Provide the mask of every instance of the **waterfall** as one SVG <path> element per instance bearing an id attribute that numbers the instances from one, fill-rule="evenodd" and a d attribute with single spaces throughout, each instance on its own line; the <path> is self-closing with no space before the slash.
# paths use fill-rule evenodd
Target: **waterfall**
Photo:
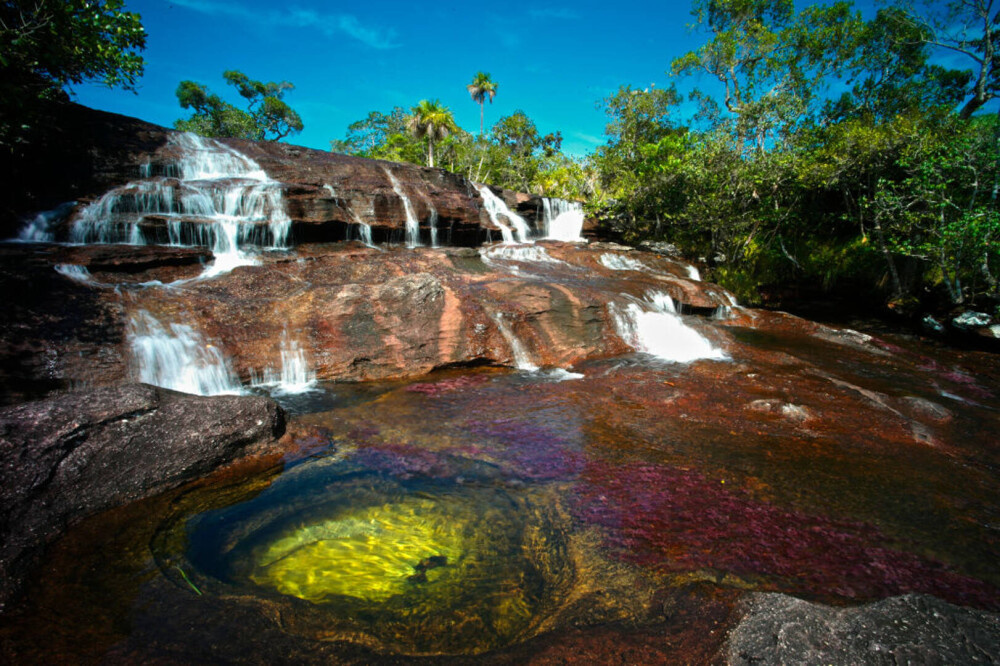
<path id="1" fill-rule="evenodd" d="M 241 265 L 256 263 L 243 249 L 247 247 L 286 248 L 291 222 L 285 211 L 281 184 L 268 178 L 264 171 L 252 160 L 220 142 L 187 133 L 170 135 L 169 142 L 180 150 L 181 158 L 167 170 L 179 177 L 157 176 L 116 188 L 82 210 L 71 230 L 71 241 L 78 243 L 123 243 L 141 245 L 147 243 L 146 234 L 158 235 L 145 218 L 152 216 L 163 220 L 166 230 L 166 240 L 169 245 L 210 247 L 216 259 L 213 275 Z"/>
<path id="2" fill-rule="evenodd" d="M 438 231 L 437 227 L 439 216 L 437 211 L 428 198 L 427 203 L 430 210 L 429 220 L 431 243 L 432 247 L 439 247 L 438 236 Z"/>
<path id="3" fill-rule="evenodd" d="M 538 370 L 538 366 L 532 363 L 529 355 L 524 345 L 514 334 L 505 321 L 501 312 L 491 315 L 501 333 L 510 346 L 516 367 L 521 370 L 530 371 L 534 371 Z"/>
<path id="4" fill-rule="evenodd" d="M 688 274 L 689 279 L 696 281 L 701 281 L 700 271 L 694 266 L 689 264 L 685 267 Z"/>
<path id="5" fill-rule="evenodd" d="M 201 395 L 238 394 L 242 392 L 239 380 L 219 348 L 204 341 L 201 336 L 192 326 L 175 323 L 169 324 L 169 330 L 147 311 L 141 310 L 130 320 L 128 335 L 140 381 L 178 391 Z"/>
<path id="6" fill-rule="evenodd" d="M 39 213 L 26 223 L 15 240 L 26 242 L 55 242 L 54 227 L 68 217 L 76 206 L 75 200 L 61 204 L 54 209 Z"/>
<path id="7" fill-rule="evenodd" d="M 543 209 L 543 225 L 546 239 L 568 242 L 586 242 L 581 234 L 584 220 L 583 203 L 545 197 L 542 199 Z"/>
<path id="8" fill-rule="evenodd" d="M 420 247 L 419 226 L 419 222 L 410 200 L 403 190 L 401 184 L 391 171 L 386 167 L 384 169 L 390 179 L 393 189 L 403 202 L 406 219 L 406 242 L 408 248 Z"/>
<path id="9" fill-rule="evenodd" d="M 73 264 L 55 264 L 54 270 L 69 279 L 82 284 L 97 286 L 105 286 L 94 280 L 88 269 L 84 266 Z"/>
<path id="10" fill-rule="evenodd" d="M 630 257 L 614 254 L 604 253 L 599 259 L 600 263 L 607 268 L 614 270 L 624 270 L 644 272 L 649 271 L 648 267 L 641 262 Z"/>
<path id="11" fill-rule="evenodd" d="M 355 214 L 351 211 L 357 223 L 357 227 L 358 239 L 366 245 L 370 247 L 374 247 L 371 226 L 363 221 Z"/>
<path id="12" fill-rule="evenodd" d="M 480 254 L 484 263 L 492 267 L 500 265 L 514 273 L 520 273 L 520 269 L 516 265 L 511 265 L 507 262 L 530 263 L 537 263 L 570 266 L 564 262 L 554 258 L 548 254 L 545 248 L 535 245 L 526 246 L 508 245 L 500 245 L 480 249 Z"/>
<path id="13" fill-rule="evenodd" d="M 255 377 L 252 383 L 257 387 L 273 387 L 273 393 L 281 395 L 299 394 L 311 391 L 315 388 L 316 381 L 315 372 L 310 370 L 303 350 L 298 340 L 292 340 L 286 328 L 282 335 L 280 350 L 281 366 L 279 371 L 269 367 L 265 370 L 262 377 Z"/>
<path id="14" fill-rule="evenodd" d="M 511 211 L 504 201 L 495 195 L 489 187 L 481 184 L 478 188 L 483 200 L 485 208 L 491 221 L 500 229 L 505 243 L 513 243 L 515 233 L 517 238 L 517 242 L 526 243 L 530 242 L 530 229 L 525 219 Z M 499 219 L 501 215 L 508 219 L 513 226 L 513 230 Z"/>
<path id="15" fill-rule="evenodd" d="M 726 359 L 725 354 L 699 333 L 686 325 L 678 314 L 670 296 L 661 292 L 650 291 L 643 302 L 631 302 L 623 307 L 613 303 L 608 306 L 619 335 L 623 341 L 634 349 L 666 361 L 685 363 L 700 359 Z"/>

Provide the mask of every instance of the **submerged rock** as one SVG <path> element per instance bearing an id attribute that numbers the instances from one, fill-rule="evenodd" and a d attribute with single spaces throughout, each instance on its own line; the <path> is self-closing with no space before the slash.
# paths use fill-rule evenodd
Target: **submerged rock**
<path id="1" fill-rule="evenodd" d="M 14 598 L 39 548 L 59 536 L 67 527 L 88 515 L 161 492 L 199 477 L 246 452 L 250 448 L 276 439 L 284 430 L 284 412 L 271 399 L 262 397 L 226 396 L 205 398 L 181 394 L 145 385 L 131 384 L 120 386 L 78 391 L 38 401 L 0 409 L 0 502 L 5 509 L 0 524 L 0 612 Z"/>
<path id="2" fill-rule="evenodd" d="M 836 608 L 808 602 L 781 594 L 761 593 L 752 596 L 745 604 L 745 614 L 737 626 L 730 631 L 726 659 L 729 664 L 952 664 L 993 663 L 1000 652 L 1000 615 L 955 606 L 928 595 L 908 594 L 853 608 Z"/>

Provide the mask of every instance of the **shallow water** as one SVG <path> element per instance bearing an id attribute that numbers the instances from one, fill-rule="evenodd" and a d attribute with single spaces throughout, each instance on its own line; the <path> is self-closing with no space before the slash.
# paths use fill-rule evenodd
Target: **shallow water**
<path id="1" fill-rule="evenodd" d="M 155 500 L 93 518 L 58 545 L 16 626 L 21 646 L 34 658 L 65 658 L 91 649 L 112 661 L 229 659 L 263 664 L 280 654 L 304 661 L 370 662 L 396 655 L 470 655 L 527 661 L 544 652 L 572 656 L 577 635 L 589 646 L 631 640 L 648 650 L 644 629 L 695 633 L 656 652 L 714 644 L 708 635 L 744 590 L 775 590 L 839 605 L 917 591 L 978 608 L 1000 609 L 1000 494 L 997 489 L 1000 365 L 992 356 L 928 348 L 907 340 L 886 341 L 832 329 L 789 328 L 781 318 L 752 330 L 729 326 L 726 359 L 667 364 L 643 353 L 580 364 L 572 381 L 554 373 L 489 369 L 447 371 L 413 382 L 327 384 L 285 403 L 293 413 L 283 463 L 218 476 Z"/>

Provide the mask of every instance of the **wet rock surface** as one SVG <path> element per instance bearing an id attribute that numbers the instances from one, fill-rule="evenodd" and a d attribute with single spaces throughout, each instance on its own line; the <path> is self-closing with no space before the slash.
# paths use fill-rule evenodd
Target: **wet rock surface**
<path id="1" fill-rule="evenodd" d="M 201 272 L 201 250 L 126 246 L 59 247 L 21 243 L 0 248 L 0 288 L 12 292 L 12 306 L 1 326 L 10 345 L 2 352 L 3 398 L 7 403 L 78 385 L 100 386 L 138 377 L 130 336 L 130 323 L 146 311 L 168 328 L 175 323 L 193 327 L 205 343 L 221 350 L 243 382 L 282 362 L 278 343 L 285 335 L 298 343 L 319 380 L 368 380 L 419 376 L 441 366 L 479 364 L 516 365 L 515 353 L 497 319 L 524 344 L 533 365 L 564 367 L 584 359 L 626 351 L 607 303 L 641 301 L 651 292 L 669 294 L 681 307 L 708 314 L 731 301 L 717 285 L 691 280 L 681 262 L 634 250 L 626 253 L 649 271 L 608 269 L 600 259 L 625 253 L 561 243 L 544 243 L 518 248 L 496 246 L 480 251 L 462 248 L 376 249 L 353 243 L 303 245 L 296 253 L 270 252 L 258 264 L 205 280 L 191 280 Z M 86 275 L 68 275 L 58 269 L 68 264 L 92 268 Z M 543 261 L 525 260 L 524 250 Z"/>
<path id="2" fill-rule="evenodd" d="M 470 246 L 501 237 L 500 229 L 485 211 L 477 185 L 463 177 L 440 169 L 354 157 L 281 143 L 227 139 L 222 142 L 257 162 L 270 178 L 281 183 L 287 213 L 292 221 L 292 244 L 339 241 L 356 238 L 359 220 L 371 227 L 374 242 L 402 241 L 407 218 L 405 205 L 391 178 L 396 178 L 403 194 L 409 199 L 421 229 L 422 242 L 430 244 L 432 226 L 436 226 L 441 243 Z M 180 133 L 135 119 L 70 104 L 53 106 L 54 117 L 49 121 L 55 132 L 15 164 L 0 163 L 12 177 L 0 211 L 0 238 L 14 237 L 27 219 L 68 202 L 78 202 L 57 232 L 56 240 L 66 240 L 69 224 L 85 206 L 117 187 L 127 191 L 129 184 L 144 178 L 157 178 L 177 186 L 175 165 L 180 153 L 170 139 Z M 542 226 L 543 204 L 541 197 L 496 188 L 493 192 L 537 230 Z M 151 215 L 143 226 L 147 237 L 163 236 L 164 218 Z M 590 219 L 585 227 L 588 235 L 596 233 L 596 222 Z"/>
<path id="3" fill-rule="evenodd" d="M 829 607 L 778 594 L 755 594 L 743 603 L 743 619 L 730 631 L 726 652 L 727 663 L 736 665 L 769 664 L 979 664 L 996 663 L 1000 652 L 1000 615 L 952 605 L 930 596 L 909 594 L 858 607 L 844 608 Z"/>
<path id="4" fill-rule="evenodd" d="M 197 478 L 255 446 L 274 440 L 284 431 L 284 413 L 270 398 L 227 396 L 208 398 L 185 395 L 146 385 L 129 384 L 121 386 L 77 391 L 43 400 L 0 409 L 0 501 L 5 509 L 0 529 L 0 611 L 13 599 L 39 548 L 82 518 L 117 505 L 142 499 Z"/>

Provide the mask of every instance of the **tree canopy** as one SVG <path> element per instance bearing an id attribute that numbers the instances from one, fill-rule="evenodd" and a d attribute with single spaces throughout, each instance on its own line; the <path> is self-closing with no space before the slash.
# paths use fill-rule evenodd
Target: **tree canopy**
<path id="1" fill-rule="evenodd" d="M 222 73 L 226 82 L 236 88 L 237 92 L 246 102 L 246 109 L 240 109 L 212 93 L 204 85 L 191 81 L 181 81 L 175 93 L 182 108 L 194 110 L 191 118 L 175 121 L 175 128 L 211 137 L 229 137 L 256 140 L 277 140 L 301 131 L 304 126 L 300 117 L 283 99 L 285 92 L 295 88 L 288 82 L 263 82 L 250 79 L 246 74 L 236 70 L 230 70 Z"/>
<path id="2" fill-rule="evenodd" d="M 490 74 L 479 70 L 474 77 L 472 83 L 467 85 L 467 89 L 473 101 L 480 105 L 481 116 L 480 137 L 484 132 L 484 107 L 486 98 L 492 103 L 497 91 L 498 86 L 492 79 Z"/>
<path id="3" fill-rule="evenodd" d="M 143 71 L 144 63 L 141 53 L 145 46 L 146 36 L 139 14 L 125 11 L 122 0 L 4 0 L 0 5 L 0 111 L 0 143 L 15 141 L 31 123 L 38 103 L 64 97 L 64 86 L 96 81 L 111 87 L 133 88 Z"/>
<path id="4" fill-rule="evenodd" d="M 428 148 L 427 157 L 427 166 L 434 167 L 434 146 L 435 142 L 443 139 L 458 129 L 451 111 L 442 105 L 439 100 L 421 100 L 416 106 L 411 109 L 411 114 L 407 121 L 407 127 L 416 139 L 426 139 Z"/>

